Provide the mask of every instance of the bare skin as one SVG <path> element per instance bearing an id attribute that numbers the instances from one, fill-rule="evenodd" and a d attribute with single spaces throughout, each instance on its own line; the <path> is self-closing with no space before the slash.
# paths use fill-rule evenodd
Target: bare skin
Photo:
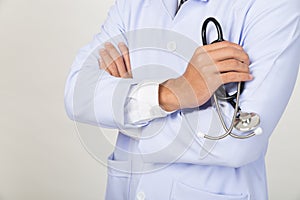
<path id="1" fill-rule="evenodd" d="M 123 43 L 118 43 L 118 47 L 122 55 L 118 52 L 116 48 L 110 43 L 105 43 L 105 49 L 101 49 L 100 51 L 99 68 L 105 70 L 113 76 L 117 77 L 126 78 L 132 78 L 131 70 L 131 66 L 130 62 L 129 53 L 127 46 Z"/>
<path id="2" fill-rule="evenodd" d="M 194 54 L 189 62 L 184 74 L 175 79 L 170 79 L 159 85 L 159 103 L 162 108 L 167 111 L 172 111 L 185 108 L 192 108 L 200 106 L 209 100 L 214 92 L 223 84 L 235 82 L 251 81 L 253 78 L 249 70 L 249 66 L 250 62 L 247 54 L 240 45 L 226 41 L 199 47 L 195 50 Z M 118 45 L 121 55 L 111 43 L 106 43 L 105 48 L 100 50 L 99 68 L 105 70 L 113 76 L 124 78 L 132 78 L 129 53 L 127 47 L 123 42 Z"/>

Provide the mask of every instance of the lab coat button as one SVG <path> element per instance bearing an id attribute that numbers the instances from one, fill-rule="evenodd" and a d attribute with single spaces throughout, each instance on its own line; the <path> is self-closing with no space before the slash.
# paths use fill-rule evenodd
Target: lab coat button
<path id="1" fill-rule="evenodd" d="M 137 193 L 137 200 L 145 200 L 146 196 L 144 192 L 141 191 Z"/>
<path id="2" fill-rule="evenodd" d="M 175 41 L 170 41 L 167 45 L 167 49 L 172 52 L 173 52 L 177 49 L 177 45 Z"/>

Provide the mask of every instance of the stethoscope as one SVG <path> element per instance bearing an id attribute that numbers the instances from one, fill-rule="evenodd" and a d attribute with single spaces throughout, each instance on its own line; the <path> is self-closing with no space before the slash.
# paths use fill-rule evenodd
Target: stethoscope
<path id="1" fill-rule="evenodd" d="M 207 134 L 201 134 L 202 137 L 207 139 L 214 140 L 219 140 L 224 138 L 230 135 L 231 137 L 239 139 L 244 139 L 252 137 L 252 136 L 262 134 L 262 129 L 259 127 L 260 123 L 260 117 L 258 114 L 251 112 L 253 113 L 242 112 L 242 111 L 239 105 L 240 96 L 244 89 L 244 82 L 239 82 L 237 85 L 237 92 L 230 95 L 226 90 L 224 85 L 218 88 L 216 92 L 213 95 L 213 97 L 218 115 L 218 116 L 225 131 L 225 133 L 219 136 L 211 136 Z M 206 34 L 207 27 L 210 22 L 214 23 L 218 34 L 218 39 L 211 43 L 215 43 L 224 41 L 223 34 L 221 26 L 217 20 L 212 17 L 208 17 L 204 22 L 202 28 L 202 37 L 203 45 L 208 45 Z M 223 117 L 221 111 L 219 100 L 228 102 L 232 105 L 234 109 L 234 113 L 232 119 L 230 127 L 226 125 Z M 233 129 L 243 132 L 251 132 L 245 135 L 239 135 L 232 133 Z"/>

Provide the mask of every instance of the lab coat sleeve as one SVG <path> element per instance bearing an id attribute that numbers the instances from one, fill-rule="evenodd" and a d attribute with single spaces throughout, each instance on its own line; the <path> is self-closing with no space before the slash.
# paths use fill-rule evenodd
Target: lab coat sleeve
<path id="1" fill-rule="evenodd" d="M 170 133 L 160 137 L 157 141 L 153 138 L 152 147 L 150 142 L 146 140 L 140 142 L 139 146 L 146 162 L 161 162 L 168 161 L 190 163 L 205 165 L 217 165 L 233 167 L 239 167 L 252 162 L 264 156 L 268 145 L 268 140 L 282 115 L 285 109 L 293 90 L 298 73 L 300 58 L 299 54 L 300 50 L 300 4 L 298 0 L 286 1 L 269 1 L 257 0 L 253 5 L 245 19 L 244 26 L 241 36 L 240 43 L 249 55 L 251 62 L 250 69 L 254 77 L 254 80 L 246 84 L 246 88 L 241 97 L 241 107 L 243 111 L 258 113 L 261 118 L 261 122 L 260 126 L 263 130 L 263 134 L 252 137 L 248 139 L 241 140 L 228 137 L 219 141 L 210 141 L 197 136 L 196 131 L 187 129 L 182 138 L 172 137 L 172 145 L 169 141 L 171 140 Z M 227 104 L 223 110 L 226 116 L 227 126 L 229 126 L 233 112 L 232 107 Z M 212 118 L 208 112 L 211 108 L 197 111 L 200 116 L 205 114 L 208 118 Z M 174 146 L 171 148 L 166 147 L 157 150 L 153 143 L 162 143 L 166 146 Z M 206 132 L 210 125 L 203 126 Z M 211 122 L 211 124 L 215 123 L 221 123 L 216 120 Z M 191 134 L 194 139 L 187 139 Z M 223 129 L 218 134 L 224 133 Z M 156 155 L 152 152 L 160 152 Z"/>
<path id="2" fill-rule="evenodd" d="M 116 45 L 118 42 L 126 42 L 125 30 L 126 31 L 125 15 L 128 15 L 129 10 L 126 6 L 125 0 L 117 0 L 115 4 L 109 11 L 107 19 L 101 28 L 101 32 L 95 36 L 92 42 L 80 49 L 80 50 L 71 68 L 67 81 L 65 89 L 65 107 L 69 118 L 75 121 L 103 127 L 122 130 L 128 128 L 134 128 L 137 126 L 131 125 L 126 126 L 124 116 L 124 108 L 127 103 L 127 97 L 131 88 L 137 84 L 133 79 L 125 79 L 114 77 L 103 70 L 99 70 L 99 65 L 98 61 L 100 48 L 103 48 L 103 43 L 109 41 Z"/>

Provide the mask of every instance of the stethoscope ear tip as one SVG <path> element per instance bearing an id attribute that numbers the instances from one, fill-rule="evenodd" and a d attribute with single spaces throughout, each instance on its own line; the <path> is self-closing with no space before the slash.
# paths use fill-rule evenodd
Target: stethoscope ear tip
<path id="1" fill-rule="evenodd" d="M 260 127 L 257 128 L 253 131 L 255 135 L 261 135 L 263 133 L 263 129 Z"/>

